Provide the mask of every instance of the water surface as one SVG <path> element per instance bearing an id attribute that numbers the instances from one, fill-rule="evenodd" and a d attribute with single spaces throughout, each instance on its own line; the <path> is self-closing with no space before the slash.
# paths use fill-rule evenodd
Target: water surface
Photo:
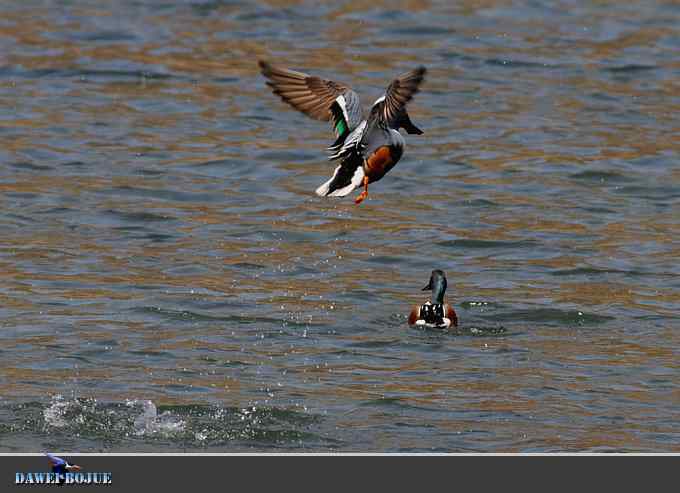
<path id="1" fill-rule="evenodd" d="M 197 1 L 43 2 L 31 0 L 0 5 L 0 449 L 6 451 L 353 451 L 420 452 L 680 451 L 678 349 L 680 342 L 680 168 L 679 7 L 672 2 L 554 2 L 460 1 L 347 2 L 321 6 L 308 1 Z M 367 104 L 377 98 L 392 77 L 421 63 L 429 68 L 427 81 L 409 109 L 424 136 L 408 136 L 405 156 L 357 208 L 351 199 L 319 199 L 312 192 L 333 170 L 321 151 L 334 140 L 329 127 L 292 111 L 270 93 L 257 69 L 258 57 L 353 85 Z M 463 329 L 452 334 L 411 330 L 405 320 L 434 267 L 445 270 Z"/>

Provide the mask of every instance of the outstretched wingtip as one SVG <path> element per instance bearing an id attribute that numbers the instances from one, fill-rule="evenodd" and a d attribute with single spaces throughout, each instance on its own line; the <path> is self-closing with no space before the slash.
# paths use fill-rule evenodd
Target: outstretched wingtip
<path id="1" fill-rule="evenodd" d="M 427 72 L 427 68 L 423 64 L 401 75 L 402 78 L 414 79 L 419 82 L 423 80 Z"/>
<path id="2" fill-rule="evenodd" d="M 416 84 L 415 93 L 419 92 L 419 86 L 425 81 L 427 70 L 425 66 L 419 66 L 414 70 L 412 78 L 412 82 Z"/>
<path id="3" fill-rule="evenodd" d="M 418 66 L 414 71 L 414 75 L 419 81 L 423 81 L 427 72 L 427 68 L 425 66 L 421 65 L 422 66 Z"/>
<path id="4" fill-rule="evenodd" d="M 271 65 L 266 61 L 262 59 L 258 59 L 258 65 L 262 73 L 265 75 L 270 72 L 271 72 Z"/>

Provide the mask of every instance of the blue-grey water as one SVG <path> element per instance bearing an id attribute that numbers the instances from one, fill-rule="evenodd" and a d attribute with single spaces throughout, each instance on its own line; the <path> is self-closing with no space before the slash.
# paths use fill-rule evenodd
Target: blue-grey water
<path id="1" fill-rule="evenodd" d="M 421 452 L 680 451 L 680 8 L 676 2 L 424 1 L 332 2 L 323 7 L 312 1 L 25 1 L 0 3 L 0 451 L 44 450 L 141 452 L 334 451 Z M 334 140 L 330 127 L 295 112 L 270 93 L 257 69 L 258 58 L 351 84 L 369 104 L 394 76 L 422 63 L 429 68 L 427 80 L 409 108 L 424 136 L 408 136 L 404 158 L 383 180 L 370 186 L 370 198 L 357 207 L 351 199 L 320 199 L 313 192 L 333 171 L 322 150 Z M 410 306 L 426 299 L 422 289 L 434 267 L 447 271 L 449 300 L 459 313 L 462 329 L 453 333 L 414 330 L 405 324 Z"/>

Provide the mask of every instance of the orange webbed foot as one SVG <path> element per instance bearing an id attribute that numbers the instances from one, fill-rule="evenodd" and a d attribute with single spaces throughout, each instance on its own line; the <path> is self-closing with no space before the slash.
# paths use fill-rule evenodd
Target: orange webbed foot
<path id="1" fill-rule="evenodd" d="M 361 193 L 355 200 L 355 204 L 360 204 L 368 195 L 368 186 L 369 180 L 367 176 L 365 176 L 363 180 L 364 189 Z"/>

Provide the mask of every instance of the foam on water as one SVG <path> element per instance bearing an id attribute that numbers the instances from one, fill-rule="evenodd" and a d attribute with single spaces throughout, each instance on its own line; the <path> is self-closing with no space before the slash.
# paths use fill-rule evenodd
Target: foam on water
<path id="1" fill-rule="evenodd" d="M 71 402 L 64 400 L 63 395 L 58 394 L 53 396 L 48 407 L 45 408 L 43 412 L 43 418 L 47 427 L 63 428 L 68 425 L 65 415 L 72 405 Z"/>
<path id="2" fill-rule="evenodd" d="M 142 436 L 150 434 L 167 435 L 179 434 L 184 431 L 185 422 L 168 412 L 164 412 L 158 415 L 156 407 L 152 401 L 148 400 L 139 401 L 137 400 L 127 400 L 125 404 L 129 407 L 141 408 L 141 413 L 134 419 L 134 433 L 138 436 Z"/>

